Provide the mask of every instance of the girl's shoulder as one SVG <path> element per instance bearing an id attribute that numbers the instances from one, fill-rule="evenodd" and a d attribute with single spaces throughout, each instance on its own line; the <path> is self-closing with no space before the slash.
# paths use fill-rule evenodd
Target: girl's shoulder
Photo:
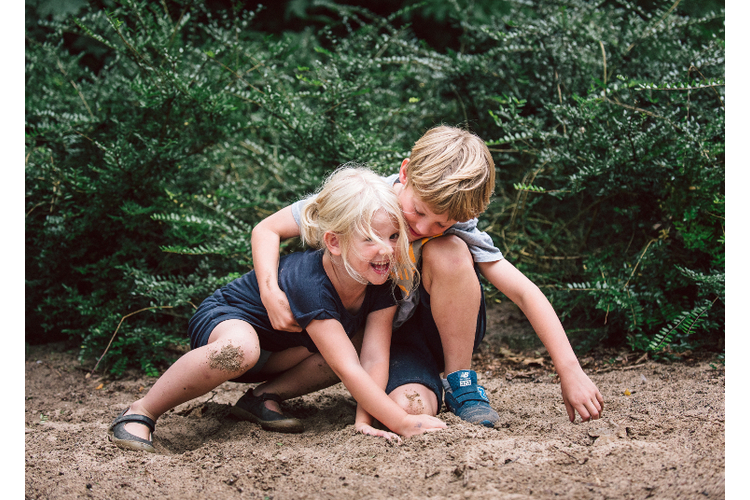
<path id="1" fill-rule="evenodd" d="M 329 281 L 322 264 L 322 250 L 308 250 L 303 252 L 297 252 L 283 256 L 280 260 L 278 273 L 280 286 L 288 296 L 291 292 L 296 295 L 320 295 L 323 290 L 328 288 Z"/>

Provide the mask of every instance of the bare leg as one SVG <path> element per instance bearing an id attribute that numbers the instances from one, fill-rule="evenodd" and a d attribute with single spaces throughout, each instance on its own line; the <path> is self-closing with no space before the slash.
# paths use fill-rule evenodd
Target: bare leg
<path id="1" fill-rule="evenodd" d="M 260 353 L 258 337 L 251 325 L 239 320 L 228 320 L 219 324 L 211 334 L 207 345 L 190 351 L 177 360 L 157 381 L 145 396 L 132 404 L 127 414 L 133 413 L 147 416 L 156 421 L 163 413 L 176 406 L 205 394 L 222 383 L 240 375 L 256 364 Z M 136 436 L 149 439 L 149 432 L 146 426 L 134 423 L 127 423 L 124 429 Z"/>
<path id="2" fill-rule="evenodd" d="M 293 366 L 286 368 L 280 364 L 272 366 L 273 355 L 263 369 L 269 373 L 280 372 L 280 373 L 254 389 L 252 393 L 256 396 L 266 393 L 276 394 L 285 400 L 314 392 L 334 385 L 340 381 L 333 371 L 328 365 L 320 353 L 311 354 L 305 349 L 308 356 Z M 358 353 L 360 352 L 364 333 L 363 329 L 355 334 L 352 341 Z M 280 411 L 278 405 L 272 401 L 265 402 L 267 408 L 276 411 Z"/>
<path id="3" fill-rule="evenodd" d="M 393 390 L 389 395 L 396 403 L 408 413 L 415 415 L 424 414 L 433 416 L 437 416 L 438 408 L 437 397 L 432 390 L 421 384 L 412 383 L 400 386 Z"/>
<path id="4" fill-rule="evenodd" d="M 449 235 L 433 239 L 426 243 L 423 250 L 422 278 L 424 286 L 430 296 L 432 315 L 439 332 L 443 348 L 446 375 L 459 370 L 470 369 L 481 297 L 481 286 L 474 270 L 473 259 L 465 243 L 456 236 Z"/>

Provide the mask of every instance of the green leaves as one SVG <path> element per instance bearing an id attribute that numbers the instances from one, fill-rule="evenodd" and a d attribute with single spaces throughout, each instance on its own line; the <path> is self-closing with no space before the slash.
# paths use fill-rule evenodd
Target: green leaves
<path id="1" fill-rule="evenodd" d="M 82 360 L 98 358 L 123 317 L 142 308 L 168 306 L 127 317 L 102 365 L 117 373 L 132 365 L 153 373 L 169 361 L 163 342 L 185 342 L 185 325 L 195 305 L 228 280 L 251 269 L 250 232 L 261 219 L 313 191 L 332 169 L 347 161 L 365 162 L 382 173 L 394 173 L 422 132 L 439 123 L 466 126 L 488 142 L 497 168 L 495 199 L 480 221 L 507 257 L 547 292 L 568 329 L 594 332 L 579 344 L 629 340 L 635 349 L 693 343 L 717 340 L 723 330 L 724 218 L 724 51 L 722 14 L 691 16 L 672 4 L 651 13 L 628 2 L 596 5 L 575 1 L 564 5 L 539 2 L 532 10 L 523 4 L 487 2 L 470 13 L 451 2 L 411 5 L 385 19 L 356 6 L 316 3 L 330 23 L 322 28 L 272 35 L 255 31 L 256 11 L 212 9 L 200 1 L 170 13 L 158 2 L 126 2 L 109 12 L 82 8 L 74 21 L 61 18 L 27 23 L 26 74 L 26 270 L 27 324 L 38 325 L 39 340 L 55 335 L 82 341 Z M 412 32 L 408 16 L 432 18 L 438 30 L 458 27 L 444 50 L 436 50 Z M 722 296 L 685 331 L 674 321 Z M 282 251 L 299 248 L 293 241 Z"/>

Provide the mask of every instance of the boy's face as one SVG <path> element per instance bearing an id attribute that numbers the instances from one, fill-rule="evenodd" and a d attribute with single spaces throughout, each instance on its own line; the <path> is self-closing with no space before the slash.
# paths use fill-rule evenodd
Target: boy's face
<path id="1" fill-rule="evenodd" d="M 402 187 L 398 196 L 406 223 L 410 242 L 421 238 L 434 236 L 443 232 L 459 221 L 449 219 L 447 214 L 437 214 L 432 211 L 430 207 L 419 198 L 410 186 L 406 184 L 406 166 L 408 160 L 403 161 L 399 176 Z"/>

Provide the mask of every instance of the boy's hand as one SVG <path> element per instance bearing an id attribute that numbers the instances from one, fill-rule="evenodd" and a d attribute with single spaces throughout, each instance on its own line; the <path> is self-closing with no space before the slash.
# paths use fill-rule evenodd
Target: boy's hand
<path id="1" fill-rule="evenodd" d="M 274 291 L 266 291 L 269 296 L 264 299 L 263 294 L 261 296 L 262 301 L 267 311 L 269 319 L 273 328 L 280 331 L 297 332 L 303 331 L 292 314 L 289 304 L 287 296 L 281 289 L 278 288 Z"/>
<path id="2" fill-rule="evenodd" d="M 381 437 L 385 438 L 388 442 L 394 442 L 397 444 L 402 444 L 402 440 L 397 434 L 390 432 L 377 429 L 367 424 L 357 423 L 355 426 L 356 431 L 363 434 L 377 437 Z"/>
<path id="3" fill-rule="evenodd" d="M 580 415 L 582 420 L 585 422 L 591 419 L 598 419 L 603 411 L 604 401 L 597 387 L 581 369 L 562 376 L 561 373 L 561 386 L 563 398 L 570 421 L 574 423 L 576 410 Z"/>
<path id="4" fill-rule="evenodd" d="M 447 428 L 447 424 L 438 418 L 428 415 L 415 415 L 407 414 L 407 416 L 403 419 L 402 424 L 398 430 L 399 434 L 405 437 L 408 437 L 420 434 L 426 432 L 432 432 L 441 430 Z"/>

